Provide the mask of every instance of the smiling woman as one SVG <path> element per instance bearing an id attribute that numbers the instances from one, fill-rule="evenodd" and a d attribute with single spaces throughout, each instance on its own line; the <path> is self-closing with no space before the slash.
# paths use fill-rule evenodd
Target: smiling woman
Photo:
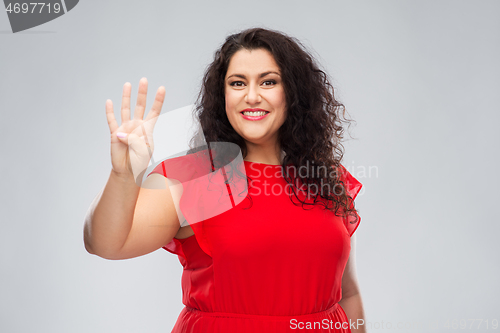
<path id="1" fill-rule="evenodd" d="M 265 161 L 274 164 L 280 164 L 280 147 L 278 141 L 278 131 L 285 121 L 286 115 L 286 99 L 279 68 L 270 52 L 264 49 L 257 49 L 253 50 L 243 49 L 234 54 L 230 61 L 225 80 L 225 102 L 227 118 L 234 130 L 244 139 L 247 150 L 246 160 L 258 160 L 265 156 L 269 156 L 273 160 Z"/>
<path id="2" fill-rule="evenodd" d="M 362 186 L 342 165 L 344 125 L 350 123 L 345 117 L 343 105 L 336 100 L 326 73 L 319 69 L 314 59 L 297 40 L 278 31 L 257 28 L 230 35 L 215 55 L 204 76 L 194 115 L 199 119 L 201 128 L 191 141 L 192 149 L 187 155 L 164 161 L 150 173 L 140 188 L 136 184 L 135 166 L 147 167 L 154 145 L 149 139 L 152 130 L 143 121 L 148 81 L 142 79 L 134 119 L 130 119 L 130 85 L 125 84 L 122 108 L 122 125 L 118 126 L 114 118 L 111 101 L 106 104 L 111 135 L 113 169 L 106 187 L 89 209 L 84 230 L 86 248 L 91 253 L 110 259 L 125 259 L 145 254 L 161 248 L 177 255 L 183 267 L 182 285 L 184 306 L 173 329 L 173 333 L 252 332 L 291 332 L 307 323 L 314 323 L 307 332 L 351 332 L 351 322 L 363 323 L 364 313 L 355 270 L 355 232 L 361 221 L 353 202 Z M 229 209 L 204 219 L 192 218 L 207 207 L 199 204 L 203 188 L 184 187 L 179 192 L 179 183 L 170 171 L 177 167 L 184 174 L 197 173 L 200 141 L 210 144 L 231 143 L 241 155 L 248 188 L 247 195 Z M 153 123 L 160 112 L 165 92 L 160 86 L 152 110 L 146 119 Z M 139 138 L 133 129 L 143 129 L 147 134 Z M 364 326 L 356 326 L 356 332 L 365 332 Z"/>

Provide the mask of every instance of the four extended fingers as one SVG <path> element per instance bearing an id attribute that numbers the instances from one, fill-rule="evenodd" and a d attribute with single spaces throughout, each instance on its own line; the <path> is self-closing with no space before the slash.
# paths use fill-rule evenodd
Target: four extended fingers
<path id="1" fill-rule="evenodd" d="M 146 78 L 141 78 L 139 85 L 139 90 L 136 108 L 134 111 L 134 119 L 142 120 L 146 104 L 148 83 Z M 152 120 L 153 127 L 161 111 L 165 96 L 165 89 L 162 85 L 158 89 L 153 106 L 145 121 Z M 130 108 L 131 86 L 130 82 L 126 82 L 123 87 L 122 101 L 121 110 L 122 124 L 125 122 L 130 121 Z M 119 126 L 114 115 L 113 105 L 111 100 L 106 100 L 106 114 L 109 127 L 111 134 L 117 130 Z"/>

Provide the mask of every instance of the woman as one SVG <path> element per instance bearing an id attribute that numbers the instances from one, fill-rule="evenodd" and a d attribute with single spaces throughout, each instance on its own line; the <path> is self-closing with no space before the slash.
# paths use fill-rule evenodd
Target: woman
<path id="1" fill-rule="evenodd" d="M 130 84 L 125 84 L 122 103 L 122 123 L 119 127 L 113 115 L 112 103 L 108 99 L 106 109 L 111 135 L 112 170 L 107 184 L 92 204 L 86 219 L 84 237 L 87 251 L 107 259 L 126 259 L 150 253 L 162 247 L 178 256 L 184 268 L 182 282 L 184 307 L 172 332 L 289 332 L 304 328 L 311 332 L 365 332 L 363 308 L 355 271 L 354 234 L 360 220 L 354 206 L 354 199 L 362 186 L 340 163 L 343 153 L 342 144 L 345 119 L 343 105 L 335 100 L 334 91 L 325 74 L 298 41 L 277 31 L 255 28 L 228 37 L 206 71 L 196 110 L 202 131 L 195 137 L 214 143 L 231 142 L 241 148 L 248 193 L 244 200 L 221 213 L 196 219 L 197 210 L 187 207 L 197 197 L 185 187 L 182 195 L 172 190 L 180 180 L 167 170 L 189 173 L 197 167 L 195 149 L 188 155 L 160 163 L 139 187 L 136 183 L 148 165 L 153 145 L 150 134 L 161 109 L 165 93 L 164 87 L 159 88 L 152 109 L 143 121 L 148 81 L 141 79 L 134 118 L 130 119 Z"/>

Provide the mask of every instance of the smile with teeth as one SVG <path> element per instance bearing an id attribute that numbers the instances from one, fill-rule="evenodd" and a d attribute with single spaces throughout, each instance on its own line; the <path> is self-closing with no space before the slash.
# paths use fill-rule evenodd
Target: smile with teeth
<path id="1" fill-rule="evenodd" d="M 241 113 L 243 113 L 243 115 L 250 116 L 262 116 L 268 113 L 269 112 L 263 111 L 246 111 Z"/>

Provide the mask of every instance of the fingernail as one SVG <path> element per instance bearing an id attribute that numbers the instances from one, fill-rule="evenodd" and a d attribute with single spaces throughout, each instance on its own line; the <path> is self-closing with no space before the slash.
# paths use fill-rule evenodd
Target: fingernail
<path id="1" fill-rule="evenodd" d="M 117 137 L 121 138 L 125 138 L 127 135 L 127 133 L 121 132 L 117 132 Z"/>

